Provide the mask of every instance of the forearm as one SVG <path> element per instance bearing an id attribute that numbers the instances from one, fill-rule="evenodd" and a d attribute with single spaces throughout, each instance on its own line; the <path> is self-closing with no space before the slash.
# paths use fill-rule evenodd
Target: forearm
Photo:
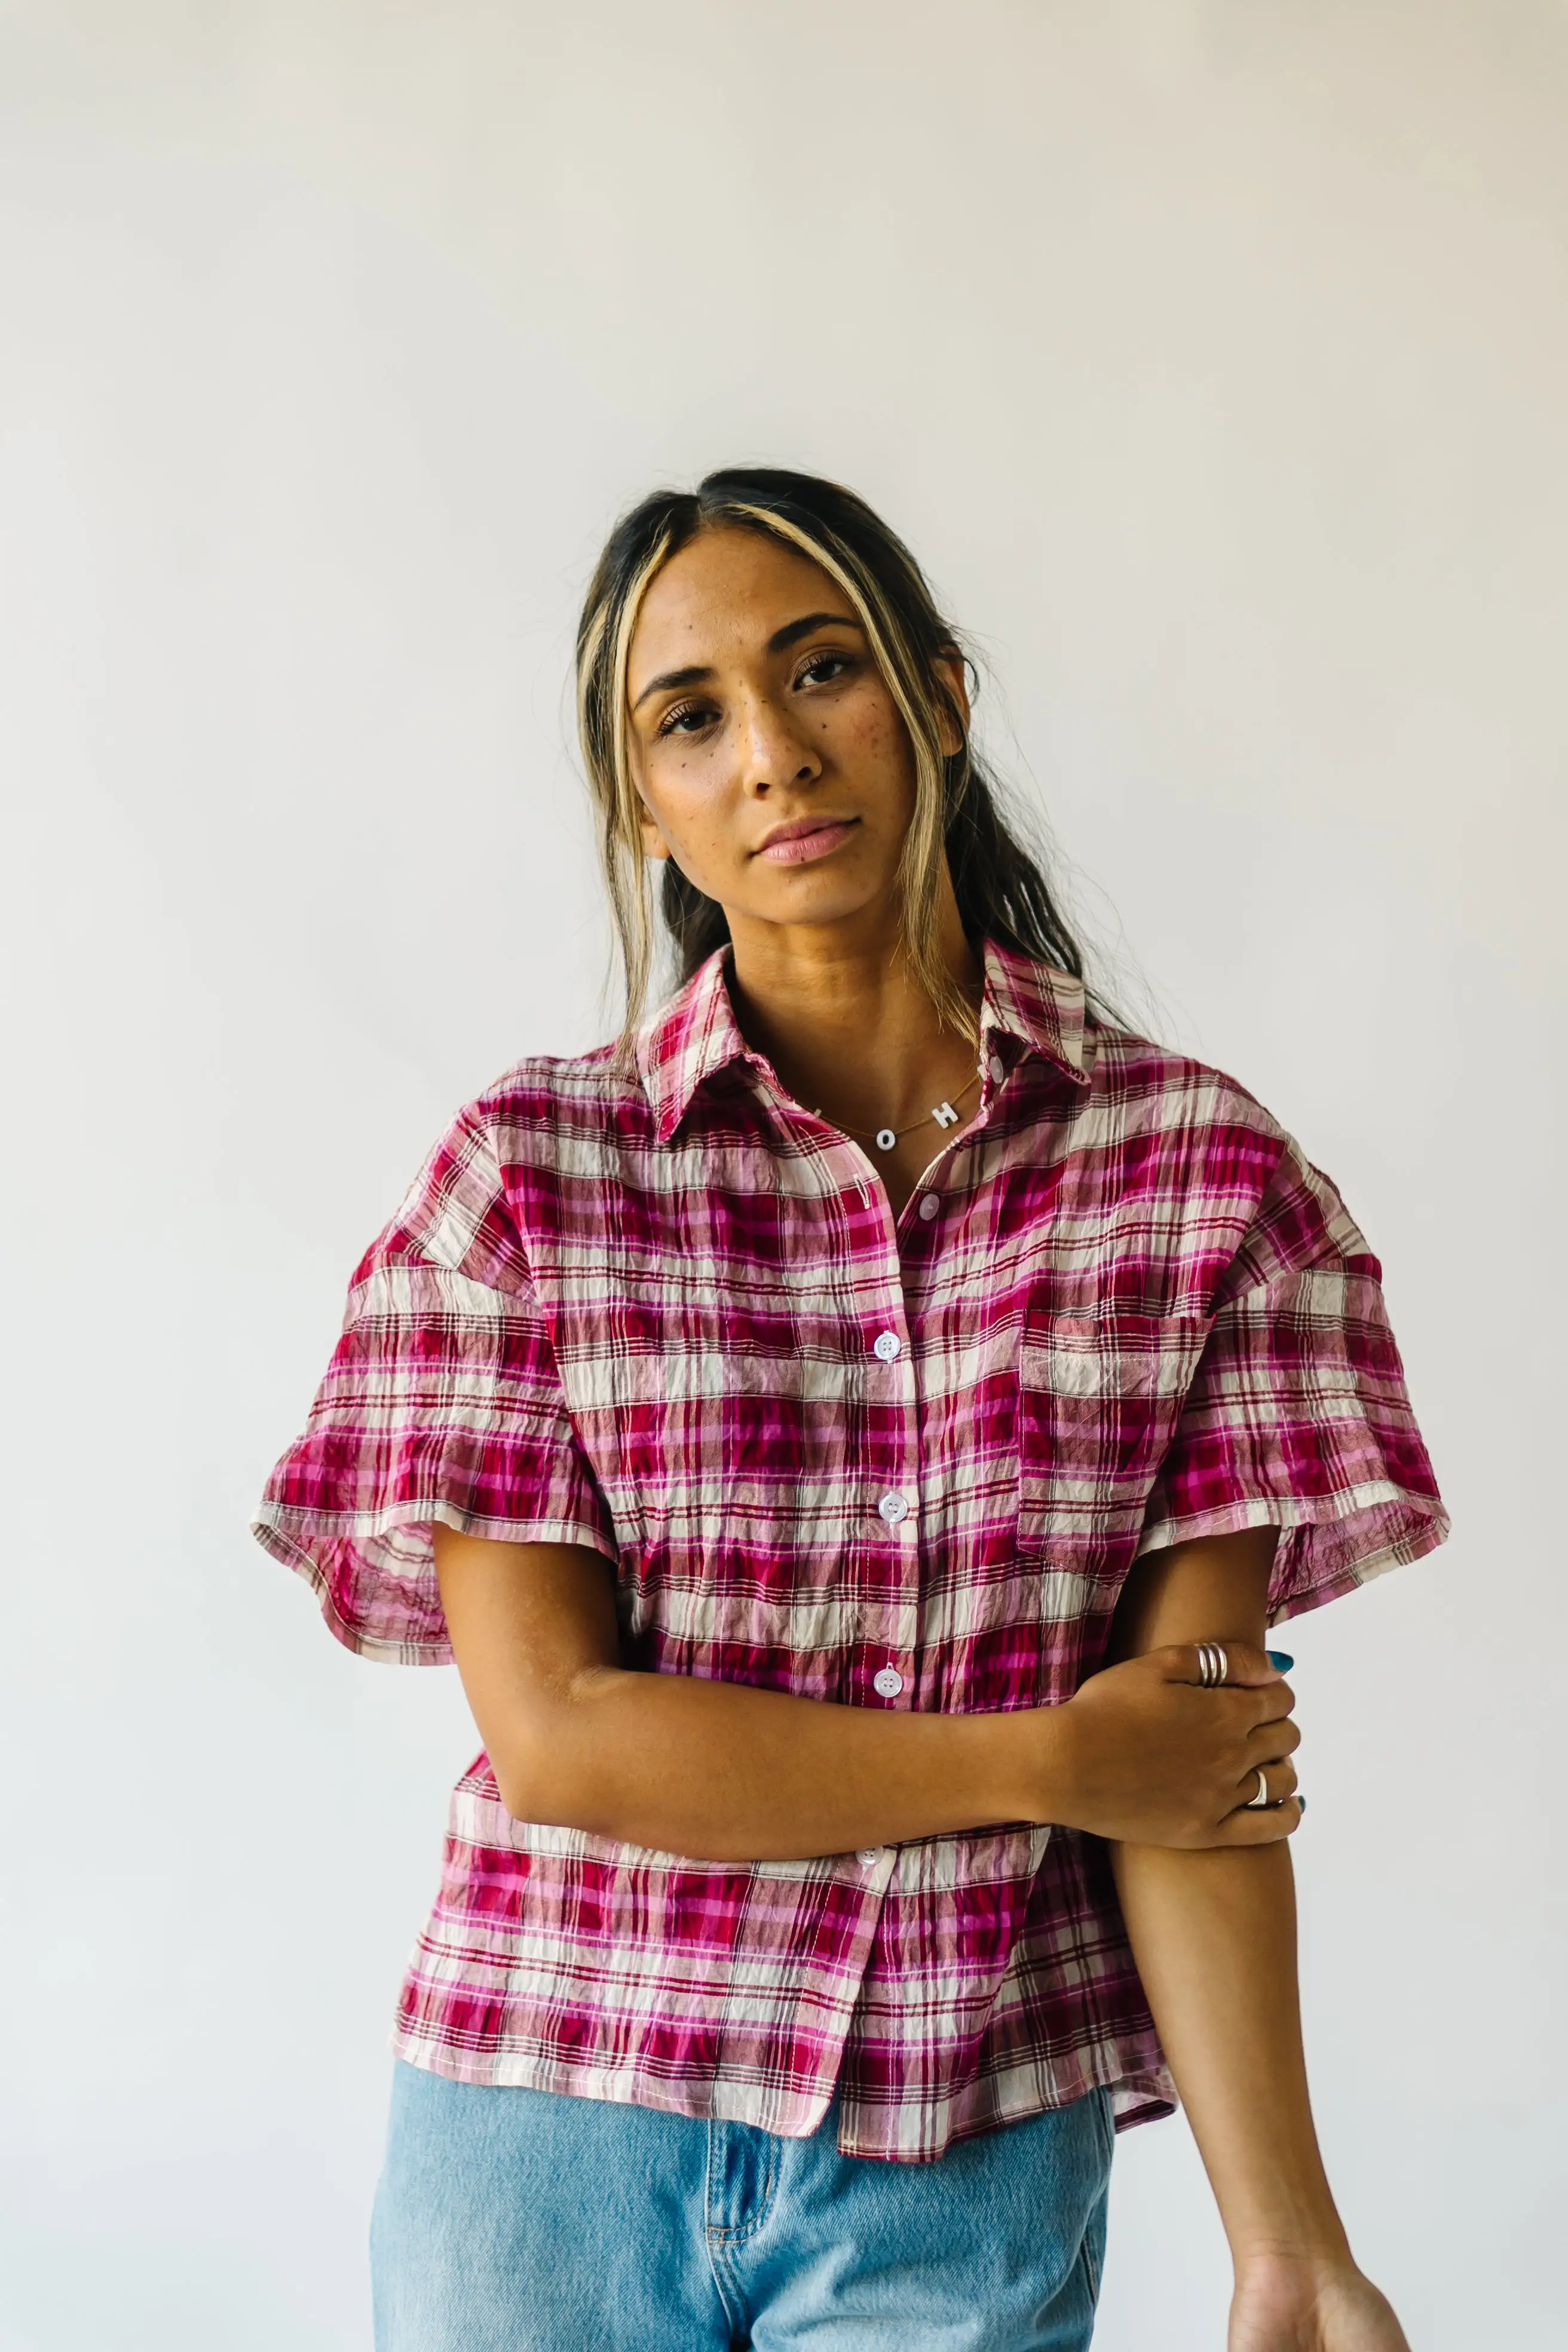
<path id="1" fill-rule="evenodd" d="M 1344 2241 L 1319 2154 L 1309 2104 L 1300 2021 L 1293 1874 L 1287 1843 L 1185 1852 L 1125 1842 L 1110 1848 L 1124 1914 L 1145 1991 L 1238 2261 L 1268 2249 L 1342 2255 Z M 1118 1616 L 1115 1645 L 1124 1653 L 1175 1638 L 1261 1641 L 1275 1538 L 1271 1529 L 1198 1543 L 1146 1557 L 1129 1581 Z"/>
<path id="2" fill-rule="evenodd" d="M 849 1851 L 1021 1818 L 1035 1798 L 1026 1778 L 1049 1778 L 1031 1753 L 1032 1777 L 1023 1771 L 1023 1725 L 1017 1716 L 901 1713 L 825 1703 L 717 1681 L 596 1666 L 580 1672 L 547 1707 L 535 1701 L 491 1752 L 505 1803 L 521 1818 L 552 1821 L 650 1847 L 713 1861 L 780 1859 Z M 1048 1750 L 1050 1725 L 1031 1726 L 1030 1748 Z"/>
<path id="3" fill-rule="evenodd" d="M 1263 1817 L 1234 1815 L 1235 1788 L 1258 1755 L 1281 1753 L 1280 1676 L 1257 1654 L 1233 1660 L 1240 1687 L 1226 1693 L 1200 1691 L 1192 1650 L 1164 1651 L 1091 1677 L 1067 1703 L 1000 1712 L 942 1714 L 832 1703 L 716 1680 L 625 1669 L 613 1582 L 599 1555 L 572 1545 L 493 1542 L 437 1527 L 434 1550 L 453 1650 L 505 1804 L 514 1815 L 714 1862 L 788 1859 L 862 1849 L 1010 1822 L 1049 1822 L 1111 1835 L 1195 1845 L 1278 1832 Z"/>
<path id="4" fill-rule="evenodd" d="M 714 1679 L 625 1669 L 613 1582 L 601 1558 L 573 1546 L 495 1543 L 437 1528 L 434 1547 L 448 1626 L 471 1705 L 506 1806 L 517 1818 L 581 1829 L 610 1838 L 713 1862 L 784 1859 L 845 1852 L 1007 1820 L 1031 1818 L 1037 1783 L 1049 1787 L 1057 1712 L 946 1716 L 823 1702 Z"/>
<path id="5" fill-rule="evenodd" d="M 1300 2025 L 1293 1879 L 1289 1849 L 1281 1843 L 1250 1849 L 1184 1852 L 1138 1845 L 1112 1847 L 1113 1862 L 1133 1952 L 1164 2049 L 1207 2170 L 1237 2263 L 1270 2252 L 1330 2262 L 1346 2258 L 1345 2239 L 1321 2164 L 1310 2108 Z"/>

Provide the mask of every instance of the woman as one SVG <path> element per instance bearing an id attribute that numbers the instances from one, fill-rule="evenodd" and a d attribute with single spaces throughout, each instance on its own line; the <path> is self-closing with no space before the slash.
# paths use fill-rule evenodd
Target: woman
<path id="1" fill-rule="evenodd" d="M 1382 1307 L 1378 1266 L 1329 1183 L 1239 1086 L 1096 1016 L 1074 942 L 973 757 L 960 643 L 900 541 L 847 490 L 793 473 L 735 469 L 639 505 L 610 538 L 579 634 L 580 726 L 628 983 L 619 1046 L 522 1064 L 459 1115 L 355 1276 L 345 1329 L 305 1433 L 273 1474 L 257 1532 L 314 1583 L 334 1633 L 369 1656 L 458 1663 L 486 1748 L 456 1790 L 441 1890 L 402 1994 L 391 2135 L 373 2238 L 381 2352 L 693 2352 L 700 2347 L 1081 2347 L 1094 2324 L 1112 2129 L 1186 2104 L 1236 2257 L 1230 2352 L 1400 2352 L 1399 2323 L 1353 2263 L 1316 2151 L 1300 2045 L 1289 1838 L 1300 1822 L 1291 1695 L 1264 1628 L 1437 1544 L 1446 1526 Z M 649 1020 L 651 864 L 685 985 Z"/>

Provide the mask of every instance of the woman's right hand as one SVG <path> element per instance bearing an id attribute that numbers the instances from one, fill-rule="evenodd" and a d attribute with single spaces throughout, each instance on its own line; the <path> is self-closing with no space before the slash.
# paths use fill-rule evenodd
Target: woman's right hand
<path id="1" fill-rule="evenodd" d="M 1290 1686 L 1260 1650 L 1227 1639 L 1226 1683 L 1220 1687 L 1203 1688 L 1195 1644 L 1172 1644 L 1117 1664 L 1088 1678 L 1070 1700 L 1051 1711 L 1051 1757 L 1036 1820 L 1056 1822 L 1119 1842 L 1191 1849 L 1262 1844 L 1289 1836 L 1301 1817 L 1291 1756 L 1300 1742 Z M 1253 1808 L 1259 1767 L 1265 1771 L 1270 1804 Z"/>

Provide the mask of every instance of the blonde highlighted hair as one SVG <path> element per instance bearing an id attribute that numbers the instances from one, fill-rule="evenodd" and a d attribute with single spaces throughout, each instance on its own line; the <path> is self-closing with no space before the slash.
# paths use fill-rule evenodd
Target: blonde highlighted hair
<path id="1" fill-rule="evenodd" d="M 908 732 L 915 772 L 915 801 L 900 865 L 903 945 L 911 968 L 946 1023 L 973 1035 L 974 1016 L 951 978 L 938 944 L 941 877 L 945 856 L 966 932 L 977 946 L 987 936 L 1082 976 L 1083 955 L 1058 909 L 1040 867 L 1000 818 L 994 786 L 972 756 L 965 715 L 942 667 L 961 651 L 956 632 L 942 617 L 916 561 L 895 533 L 851 490 L 817 478 L 773 469 L 735 467 L 709 475 L 694 492 L 656 491 L 622 518 L 605 546 L 584 604 L 576 648 L 578 726 L 625 982 L 623 1055 L 645 1013 L 657 962 L 657 942 L 628 739 L 627 659 L 644 594 L 663 565 L 701 530 L 728 526 L 771 535 L 818 564 L 851 602 Z M 683 979 L 729 938 L 724 912 L 668 861 L 660 886 L 663 919 Z"/>

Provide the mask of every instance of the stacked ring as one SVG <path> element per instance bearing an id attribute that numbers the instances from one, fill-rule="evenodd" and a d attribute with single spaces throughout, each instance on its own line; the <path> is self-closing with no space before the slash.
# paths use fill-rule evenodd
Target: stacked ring
<path id="1" fill-rule="evenodd" d="M 1228 1669 L 1227 1654 L 1222 1644 L 1204 1643 L 1197 1645 L 1200 1686 L 1209 1689 L 1225 1684 Z"/>

